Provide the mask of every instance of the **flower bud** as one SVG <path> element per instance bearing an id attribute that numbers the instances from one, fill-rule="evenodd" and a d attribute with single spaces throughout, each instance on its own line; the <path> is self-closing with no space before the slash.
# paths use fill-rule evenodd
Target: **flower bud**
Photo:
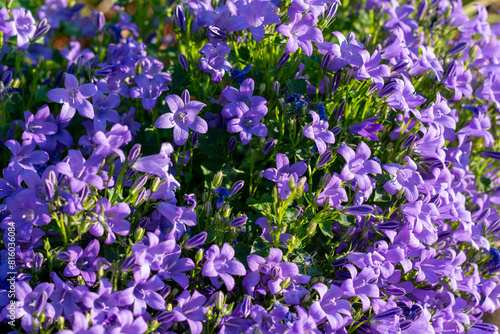
<path id="1" fill-rule="evenodd" d="M 195 261 L 197 265 L 203 258 L 204 252 L 204 250 L 203 249 L 199 249 L 195 256 Z"/>
<path id="2" fill-rule="evenodd" d="M 186 31 L 186 23 L 185 19 L 184 10 L 182 6 L 181 5 L 177 5 L 175 8 L 175 14 L 174 12 L 175 20 L 177 25 L 182 31 Z"/>
<path id="3" fill-rule="evenodd" d="M 229 204 L 225 203 L 227 204 L 224 204 L 223 209 L 223 216 L 225 219 L 229 218 L 230 215 L 232 210 Z"/>
<path id="4" fill-rule="evenodd" d="M 146 200 L 147 195 L 147 191 L 146 188 L 142 187 L 139 192 L 135 201 L 134 204 L 135 207 L 139 206 L 142 202 Z"/>
<path id="5" fill-rule="evenodd" d="M 342 75 L 342 71 L 341 70 L 337 70 L 334 75 L 332 81 L 331 93 L 334 94 L 337 92 Z"/>
<path id="6" fill-rule="evenodd" d="M 286 64 L 290 58 L 290 55 L 288 53 L 284 53 L 279 59 L 276 65 L 277 68 L 280 68 Z"/>
<path id="7" fill-rule="evenodd" d="M 187 72 L 189 71 L 189 66 L 187 58 L 184 54 L 180 53 L 178 55 L 178 59 L 180 64 L 183 69 Z"/>
<path id="8" fill-rule="evenodd" d="M 243 226 L 247 222 L 248 218 L 245 214 L 234 219 L 230 222 L 230 227 L 235 228 L 235 227 L 239 227 Z"/>
<path id="9" fill-rule="evenodd" d="M 486 158 L 490 158 L 496 160 L 500 160 L 500 152 L 492 151 L 483 151 L 482 150 L 481 155 Z"/>
<path id="10" fill-rule="evenodd" d="M 317 164 L 317 168 L 319 169 L 323 167 L 330 161 L 332 157 L 332 153 L 331 151 L 327 151 L 319 158 Z"/>
<path id="11" fill-rule="evenodd" d="M 383 312 L 381 312 L 375 315 L 372 319 L 373 320 L 380 320 L 390 318 L 401 315 L 403 311 L 401 308 L 397 307 L 393 307 Z"/>
<path id="12" fill-rule="evenodd" d="M 401 226 L 401 223 L 397 221 L 387 221 L 375 225 L 374 227 L 376 230 L 383 231 L 388 230 L 386 231 L 395 230 Z"/>
<path id="13" fill-rule="evenodd" d="M 54 197 L 54 187 L 53 183 L 51 183 L 49 179 L 45 179 L 44 182 L 44 188 L 47 198 L 47 199 L 52 200 Z"/>
<path id="14" fill-rule="evenodd" d="M 264 93 L 266 86 L 266 84 L 265 83 L 261 83 L 259 87 L 259 93 L 262 95 Z"/>
<path id="15" fill-rule="evenodd" d="M 221 186 L 223 178 L 223 174 L 222 171 L 218 171 L 214 176 L 212 183 L 212 188 L 217 188 Z"/>
<path id="16" fill-rule="evenodd" d="M 397 91 L 398 89 L 398 83 L 394 81 L 385 85 L 377 96 L 380 97 L 385 97 L 391 95 Z"/>
<path id="17" fill-rule="evenodd" d="M 448 53 L 448 56 L 452 56 L 457 54 L 465 50 L 469 45 L 469 43 L 467 42 L 459 42 L 453 47 L 452 47 Z"/>
<path id="18" fill-rule="evenodd" d="M 279 96 L 280 92 L 280 83 L 278 81 L 274 81 L 273 84 L 273 90 L 275 94 Z"/>
<path id="19" fill-rule="evenodd" d="M 454 77 L 456 73 L 457 65 L 457 63 L 454 59 L 449 65 L 444 75 L 446 77 Z"/>
<path id="20" fill-rule="evenodd" d="M 207 238 L 207 232 L 202 232 L 190 238 L 185 242 L 183 246 L 185 249 L 189 249 L 197 247 L 205 243 L 205 242 Z"/>
<path id="21" fill-rule="evenodd" d="M 142 228 L 138 227 L 135 231 L 134 234 L 134 238 L 136 242 L 142 240 L 143 236 L 144 238 L 145 230 Z"/>
<path id="22" fill-rule="evenodd" d="M 1 80 L 5 86 L 8 86 L 12 80 L 13 76 L 13 75 L 12 71 L 8 70 L 3 75 Z"/>
<path id="23" fill-rule="evenodd" d="M 399 72 L 404 71 L 410 67 L 411 65 L 411 60 L 409 59 L 404 59 L 400 61 L 395 65 L 394 64 L 393 71 L 395 72 Z"/>
<path id="24" fill-rule="evenodd" d="M 214 302 L 215 300 L 215 306 L 218 311 L 222 311 L 223 310 L 226 303 L 226 298 L 223 292 L 221 291 L 217 291 L 215 295 Z"/>
<path id="25" fill-rule="evenodd" d="M 121 271 L 125 272 L 129 270 L 136 264 L 136 260 L 134 255 L 127 257 L 123 262 L 121 267 Z"/>
<path id="26" fill-rule="evenodd" d="M 211 202 L 206 202 L 204 206 L 205 206 L 205 214 L 207 218 L 211 216 L 212 206 Z"/>
<path id="27" fill-rule="evenodd" d="M 244 181 L 242 180 L 237 180 L 233 185 L 230 191 L 231 192 L 231 196 L 233 196 L 239 192 L 242 189 L 244 185 Z"/>
<path id="28" fill-rule="evenodd" d="M 172 322 L 176 315 L 176 313 L 171 311 L 171 309 L 164 312 L 162 313 L 156 317 L 156 320 L 161 323 L 167 323 Z M 169 303 L 170 307 L 172 307 L 171 303 L 170 305 Z"/>
<path id="29" fill-rule="evenodd" d="M 282 289 L 286 289 L 290 286 L 291 282 L 291 278 L 290 277 L 286 277 L 284 281 L 281 284 Z"/>
<path id="30" fill-rule="evenodd" d="M 329 173 L 327 173 L 321 177 L 319 184 L 319 188 L 322 189 L 326 188 L 326 187 L 330 181 L 332 177 L 333 176 Z"/>
<path id="31" fill-rule="evenodd" d="M 167 284 L 159 291 L 159 293 L 162 297 L 164 299 L 168 297 L 172 290 L 171 286 Z"/>
<path id="32" fill-rule="evenodd" d="M 419 21 L 423 18 L 427 10 L 428 6 L 428 2 L 429 1 L 425 0 L 423 1 L 422 1 L 418 4 L 416 16 L 416 20 Z"/>
<path id="33" fill-rule="evenodd" d="M 50 30 L 50 26 L 48 23 L 48 22 L 47 18 L 43 18 L 41 21 L 40 20 L 36 26 L 36 29 L 32 39 L 32 41 L 35 41 L 44 35 Z"/>
<path id="34" fill-rule="evenodd" d="M 490 208 L 485 209 L 487 210 L 482 211 L 482 212 L 477 219 L 477 222 L 475 223 L 479 224 L 483 222 L 490 214 L 491 210 Z"/>
<path id="35" fill-rule="evenodd" d="M 100 277 L 104 277 L 105 271 L 104 273 L 105 268 L 105 264 L 100 260 L 97 260 L 96 264 L 97 272 L 97 276 Z"/>
<path id="36" fill-rule="evenodd" d="M 321 61 L 320 67 L 323 69 L 327 69 L 328 66 L 330 62 L 331 58 L 330 54 L 328 53 L 326 53 L 323 57 Z"/>
<path id="37" fill-rule="evenodd" d="M 275 140 L 271 138 L 269 138 L 266 142 L 264 147 L 262 151 L 265 154 L 269 152 L 275 145 Z"/>
<path id="38" fill-rule="evenodd" d="M 159 177 L 155 177 L 153 180 L 151 187 L 151 192 L 153 192 L 153 193 L 157 191 L 162 183 L 162 179 Z"/>
<path id="39" fill-rule="evenodd" d="M 342 118 L 344 117 L 346 105 L 346 101 L 345 100 L 341 100 L 343 101 L 339 104 L 334 120 L 335 118 L 336 123 L 339 123 Z"/>
<path id="40" fill-rule="evenodd" d="M 143 175 L 138 178 L 130 189 L 130 192 L 132 195 L 137 193 L 147 182 L 148 181 L 148 177 L 147 175 Z"/>
<path id="41" fill-rule="evenodd" d="M 213 312 L 212 308 L 209 308 L 206 313 L 205 316 L 205 317 L 209 323 L 210 322 L 213 321 L 215 317 L 213 313 Z"/>
<path id="42" fill-rule="evenodd" d="M 109 65 L 95 71 L 94 74 L 97 76 L 103 76 L 107 77 L 112 75 L 117 71 L 117 67 L 113 65 Z M 99 60 L 99 57 L 94 57 L 94 60 Z"/>
<path id="43" fill-rule="evenodd" d="M 106 20 L 103 12 L 98 12 L 94 19 L 95 20 L 96 30 L 99 32 L 101 32 L 104 27 Z"/>
<path id="44" fill-rule="evenodd" d="M 199 141 L 200 135 L 200 133 L 196 131 L 194 131 L 191 138 L 191 143 L 192 147 L 196 147 Z"/>
<path id="45" fill-rule="evenodd" d="M 469 57 L 470 55 L 471 60 L 475 60 L 477 52 L 479 48 L 477 44 L 475 45 L 474 46 L 470 48 L 469 53 Z"/>
<path id="46" fill-rule="evenodd" d="M 209 26 L 207 30 L 207 33 L 210 38 L 225 39 L 227 38 L 227 35 L 225 31 L 220 28 L 216 26 Z"/>
<path id="47" fill-rule="evenodd" d="M 301 300 L 301 304 L 305 304 L 306 303 L 311 299 L 311 296 L 308 292 Z"/>
<path id="48" fill-rule="evenodd" d="M 233 136 L 229 139 L 228 144 L 227 151 L 230 152 L 232 152 L 236 146 L 237 144 L 237 140 L 236 136 Z"/>
<path id="49" fill-rule="evenodd" d="M 500 230 L 500 219 L 498 219 L 489 224 L 488 227 L 486 229 L 486 233 L 495 233 Z"/>
<path id="50" fill-rule="evenodd" d="M 182 92 L 181 97 L 182 101 L 183 99 L 184 104 L 188 104 L 190 101 L 190 94 L 188 90 L 186 89 Z"/>
<path id="51" fill-rule="evenodd" d="M 408 135 L 403 142 L 401 148 L 404 149 L 408 148 L 410 146 L 418 140 L 419 138 L 418 134 L 411 133 L 413 134 Z"/>
<path id="52" fill-rule="evenodd" d="M 35 255 L 33 263 L 34 270 L 38 272 L 41 268 L 44 260 L 44 257 L 42 253 L 38 252 Z"/>
<path id="53" fill-rule="evenodd" d="M 353 206 L 345 208 L 344 209 L 344 213 L 347 214 L 354 215 L 358 215 L 363 216 L 371 214 L 375 211 L 374 210 L 373 206 L 364 204 L 361 205 Z"/>
<path id="54" fill-rule="evenodd" d="M 319 225 L 315 222 L 311 223 L 310 223 L 307 229 L 307 236 L 311 236 L 315 234 L 316 232 L 317 226 Z"/>

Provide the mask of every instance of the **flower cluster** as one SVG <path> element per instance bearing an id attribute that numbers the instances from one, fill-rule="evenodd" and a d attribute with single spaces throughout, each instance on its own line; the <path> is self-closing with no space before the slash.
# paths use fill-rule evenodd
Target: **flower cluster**
<path id="1" fill-rule="evenodd" d="M 0 322 L 6 333 L 251 333 L 498 333 L 497 327 L 486 323 L 484 315 L 500 309 L 500 114 L 500 24 L 490 23 L 486 7 L 463 5 L 461 0 L 412 1 L 378 0 L 357 1 L 311 0 L 185 1 L 178 3 L 120 1 L 115 5 L 88 9 L 84 3 L 62 0 L 10 1 L 0 9 L 0 242 Z"/>

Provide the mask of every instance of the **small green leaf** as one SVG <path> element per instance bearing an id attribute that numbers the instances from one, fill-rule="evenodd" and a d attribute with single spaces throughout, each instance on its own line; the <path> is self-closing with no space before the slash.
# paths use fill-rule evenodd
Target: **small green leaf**
<path id="1" fill-rule="evenodd" d="M 322 221 L 318 223 L 318 224 L 321 230 L 324 235 L 331 238 L 333 237 L 332 228 L 332 221 Z"/>
<path id="2" fill-rule="evenodd" d="M 355 216 L 347 215 L 340 213 L 338 220 L 339 224 L 343 225 L 344 226 L 348 226 L 355 225 Z"/>
<path id="3" fill-rule="evenodd" d="M 261 237 L 258 237 L 254 242 L 251 249 L 251 254 L 259 255 L 265 257 L 267 257 L 268 253 L 268 249 L 271 248 L 271 243 Z"/>

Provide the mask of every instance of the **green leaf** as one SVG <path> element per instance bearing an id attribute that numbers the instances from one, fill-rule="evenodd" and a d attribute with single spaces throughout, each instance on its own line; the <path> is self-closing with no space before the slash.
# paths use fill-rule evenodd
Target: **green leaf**
<path id="1" fill-rule="evenodd" d="M 247 261 L 247 256 L 250 255 L 251 251 L 251 248 L 247 244 L 240 242 L 236 244 L 235 249 L 235 258 L 242 263 L 246 263 Z"/>
<path id="2" fill-rule="evenodd" d="M 287 208 L 285 212 L 285 217 L 287 221 L 291 222 L 296 220 L 299 213 L 297 209 L 293 208 Z"/>
<path id="3" fill-rule="evenodd" d="M 265 211 L 268 205 L 269 206 L 271 207 L 273 203 L 273 199 L 269 193 L 266 193 L 258 200 L 251 198 L 246 201 L 246 204 L 251 207 L 252 207 L 257 211 Z"/>
<path id="4" fill-rule="evenodd" d="M 354 225 L 356 224 L 355 217 L 356 216 L 347 215 L 340 213 L 338 220 L 339 224 L 343 225 L 344 226 L 349 226 Z"/>
<path id="5" fill-rule="evenodd" d="M 266 240 L 261 237 L 258 237 L 254 242 L 251 249 L 251 254 L 259 255 L 263 257 L 267 257 L 269 248 L 273 245 Z"/>
<path id="6" fill-rule="evenodd" d="M 293 80 L 287 79 L 286 82 L 286 86 L 290 93 L 291 94 L 299 94 L 301 95 L 306 93 L 307 85 L 307 83 L 305 79 L 299 79 Z"/>
<path id="7" fill-rule="evenodd" d="M 321 230 L 324 235 L 331 238 L 333 237 L 332 228 L 332 221 L 322 221 L 318 223 L 318 224 Z"/>
<path id="8" fill-rule="evenodd" d="M 323 273 L 320 267 L 316 264 L 314 260 L 308 263 L 306 263 L 306 258 L 310 257 L 308 253 L 306 251 L 302 250 L 297 250 L 295 259 L 291 262 L 294 262 L 299 268 L 299 272 L 309 276 L 319 276 L 323 274 Z"/>

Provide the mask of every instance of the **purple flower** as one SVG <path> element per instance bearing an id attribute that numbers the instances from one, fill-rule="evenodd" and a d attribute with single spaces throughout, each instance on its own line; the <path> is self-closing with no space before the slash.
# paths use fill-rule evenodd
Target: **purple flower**
<path id="1" fill-rule="evenodd" d="M 288 312 L 289 312 L 289 308 L 285 306 L 280 306 L 275 308 L 268 313 L 265 308 L 260 305 L 255 305 L 251 308 L 250 317 L 257 323 L 249 328 L 247 332 L 250 333 L 254 331 L 257 332 L 261 332 L 264 334 L 280 333 L 284 333 L 288 328 L 286 324 L 280 323 L 285 319 Z"/>
<path id="2" fill-rule="evenodd" d="M 318 292 L 320 299 L 310 306 L 309 313 L 318 324 L 328 321 L 333 330 L 337 330 L 343 327 L 347 321 L 349 317 L 343 317 L 342 314 L 349 316 L 351 315 L 351 306 L 348 300 L 343 299 L 344 293 L 341 289 L 333 284 L 332 283 L 329 290 L 326 285 L 321 283 L 318 283 L 310 287 Z"/>
<path id="3" fill-rule="evenodd" d="M 303 308 L 299 306 L 296 306 L 298 317 L 294 313 L 288 312 L 285 316 L 285 321 L 289 329 L 285 333 L 289 334 L 296 333 L 310 333 L 319 334 L 324 333 L 317 329 L 317 323 L 313 317 Z"/>
<path id="4" fill-rule="evenodd" d="M 131 248 L 134 257 L 137 264 L 141 266 L 145 264 L 149 266 L 153 270 L 159 270 L 160 267 L 166 254 L 171 252 L 175 249 L 176 245 L 175 240 L 171 239 L 164 241 L 160 242 L 159 237 L 155 234 L 151 232 L 148 232 L 143 245 L 142 243 L 134 244 Z"/>
<path id="5" fill-rule="evenodd" d="M 339 207 L 342 202 L 348 201 L 347 193 L 346 193 L 345 189 L 341 187 L 342 185 L 342 181 L 337 173 L 333 173 L 328 183 L 324 189 L 317 197 L 316 202 L 318 205 L 322 205 L 326 202 L 333 207 Z"/>
<path id="6" fill-rule="evenodd" d="M 72 326 L 72 330 L 66 329 L 59 332 L 61 334 L 104 334 L 106 331 L 102 325 L 92 325 L 89 330 L 89 323 L 87 317 L 79 310 L 75 310 L 73 317 Z"/>
<path id="7" fill-rule="evenodd" d="M 312 41 L 319 43 L 323 42 L 323 36 L 321 32 L 318 28 L 313 28 L 317 20 L 312 12 L 308 12 L 303 16 L 296 10 L 292 7 L 288 7 L 288 11 L 291 22 L 288 24 L 283 24 L 276 28 L 276 31 L 284 36 L 289 38 L 285 49 L 286 53 L 294 53 L 298 48 L 300 46 L 306 55 L 310 57 L 313 51 Z"/>
<path id="8" fill-rule="evenodd" d="M 199 65 L 200 69 L 207 73 L 212 73 L 211 78 L 213 82 L 221 82 L 225 72 L 230 71 L 232 67 L 228 61 L 225 58 L 229 53 L 231 49 L 230 46 L 219 44 L 216 49 L 212 44 L 205 44 L 201 50 L 200 49 L 200 54 L 204 55 L 205 57 L 201 59 Z"/>
<path id="9" fill-rule="evenodd" d="M 95 186 L 97 189 L 101 189 L 105 186 L 102 177 L 96 174 L 99 168 L 93 164 L 91 160 L 87 161 L 84 159 L 82 153 L 77 150 L 70 150 L 67 157 L 62 161 L 56 164 L 55 171 L 68 177 L 70 189 L 74 193 L 81 191 L 87 184 Z"/>
<path id="10" fill-rule="evenodd" d="M 327 150 L 326 143 L 332 144 L 335 143 L 335 138 L 332 132 L 328 130 L 329 125 L 327 121 L 321 120 L 317 112 L 311 110 L 310 112 L 313 119 L 313 123 L 303 128 L 303 132 L 304 136 L 313 140 L 317 146 L 319 154 L 321 155 Z"/>
<path id="11" fill-rule="evenodd" d="M 220 288 L 221 284 L 216 278 L 221 278 L 229 292 L 234 288 L 235 282 L 234 278 L 230 275 L 235 275 L 244 276 L 246 272 L 244 265 L 234 259 L 234 249 L 229 244 L 225 243 L 221 250 L 217 245 L 213 245 L 207 250 L 206 255 L 207 259 L 202 270 L 202 275 L 210 278 L 212 283 L 216 288 Z"/>
<path id="12" fill-rule="evenodd" d="M 168 90 L 168 88 L 166 85 L 166 80 L 163 76 L 159 75 L 153 76 L 146 74 L 142 74 L 134 78 L 134 79 L 138 87 L 134 87 L 130 89 L 130 97 L 135 98 L 142 98 L 142 104 L 145 110 L 151 110 L 155 107 L 157 100 L 161 93 Z"/>
<path id="13" fill-rule="evenodd" d="M 338 31 L 334 31 L 333 34 L 337 37 L 339 44 L 329 42 L 325 42 L 317 44 L 321 54 L 327 54 L 331 56 L 331 58 L 326 65 L 326 68 L 331 71 L 337 71 L 347 65 L 355 66 L 359 66 L 359 58 L 358 53 L 365 48 L 363 46 L 353 35 L 348 41 L 342 33 Z"/>
<path id="14" fill-rule="evenodd" d="M 95 95 L 92 98 L 93 105 L 94 109 L 94 130 L 99 131 L 105 131 L 107 122 L 114 123 L 120 123 L 120 114 L 114 109 L 120 106 L 120 98 L 118 95 L 111 93 L 105 98 L 102 91 L 97 91 Z"/>
<path id="15" fill-rule="evenodd" d="M 467 136 L 480 137 L 484 138 L 484 143 L 485 147 L 489 147 L 493 145 L 494 139 L 492 135 L 489 130 L 491 128 L 491 124 L 490 117 L 483 113 L 479 113 L 478 117 L 474 117 L 471 121 L 469 125 L 465 126 L 458 132 L 457 136 L 459 139 L 460 146 L 462 144 Z"/>
<path id="16" fill-rule="evenodd" d="M 160 150 L 159 154 L 143 157 L 138 158 L 132 166 L 132 168 L 138 171 L 155 174 L 167 180 L 171 178 L 170 177 L 168 171 L 171 164 L 170 154 L 173 153 L 174 149 L 170 143 L 163 143 Z"/>
<path id="17" fill-rule="evenodd" d="M 156 275 L 150 277 L 151 271 L 148 265 L 142 265 L 142 266 L 134 268 L 134 280 L 129 283 L 128 288 L 118 293 L 116 300 L 120 306 L 124 306 L 133 304 L 133 314 L 137 316 L 145 314 L 148 305 L 155 310 L 165 310 L 166 306 L 166 303 L 164 299 L 157 291 L 163 288 L 165 285 L 161 279 Z"/>
<path id="18" fill-rule="evenodd" d="M 360 190 L 365 191 L 371 188 L 371 178 L 366 174 L 372 173 L 377 174 L 381 174 L 382 172 L 380 164 L 373 160 L 368 160 L 371 154 L 371 151 L 367 144 L 362 141 L 357 147 L 356 152 L 351 148 L 344 144 L 343 143 L 337 152 L 344 157 L 346 162 L 340 175 L 340 178 L 345 181 L 355 179 Z"/>
<path id="19" fill-rule="evenodd" d="M 326 6 L 324 5 L 331 3 L 337 4 L 341 1 L 337 0 L 292 0 L 292 5 L 295 10 L 301 13 L 306 12 L 309 8 L 312 13 L 313 13 L 314 17 L 318 18 L 319 16 L 325 12 Z"/>
<path id="20" fill-rule="evenodd" d="M 470 69 L 464 70 L 464 65 L 460 62 L 461 63 L 456 63 L 455 68 L 453 75 L 446 77 L 442 80 L 442 84 L 446 87 L 454 91 L 454 96 L 451 100 L 456 101 L 461 100 L 463 96 L 470 98 L 473 92 L 472 88 L 470 84 L 472 80 L 472 74 Z"/>
<path id="21" fill-rule="evenodd" d="M 86 49 L 82 50 L 80 42 L 76 41 L 71 41 L 73 42 L 69 42 L 71 48 L 67 51 L 66 49 L 61 51 L 61 55 L 69 61 L 68 64 L 75 63 L 81 56 L 82 60 L 82 64 L 84 65 L 91 59 L 95 56 L 93 52 L 88 49 Z"/>
<path id="22" fill-rule="evenodd" d="M 178 305 L 172 310 L 175 314 L 174 321 L 187 321 L 190 328 L 192 334 L 200 334 L 203 328 L 202 321 L 205 321 L 205 315 L 208 309 L 207 307 L 203 306 L 206 301 L 206 297 L 205 297 L 197 291 L 195 289 L 191 296 L 188 290 L 184 290 L 178 298 L 177 297 Z"/>
<path id="23" fill-rule="evenodd" d="M 193 260 L 189 258 L 180 258 L 181 250 L 179 246 L 175 244 L 175 242 L 173 238 L 167 240 L 170 244 L 173 240 L 175 246 L 173 249 L 168 251 L 163 254 L 164 256 L 160 271 L 158 272 L 158 276 L 164 280 L 171 279 L 178 283 L 182 288 L 187 289 L 189 284 L 189 277 L 183 272 L 189 271 L 196 268 L 196 266 Z"/>
<path id="24" fill-rule="evenodd" d="M 189 133 L 189 129 L 201 133 L 206 133 L 208 130 L 208 126 L 205 120 L 198 116 L 196 116 L 206 104 L 196 101 L 190 101 L 188 97 L 186 102 L 176 95 L 168 95 L 166 100 L 171 112 L 160 116 L 155 123 L 155 127 L 160 128 L 174 128 L 174 140 L 176 145 L 181 146 L 187 141 Z"/>
<path id="25" fill-rule="evenodd" d="M 370 301 L 368 297 L 372 297 L 379 298 L 379 290 L 377 286 L 373 282 L 377 277 L 373 269 L 369 267 L 365 267 L 359 274 L 354 266 L 350 265 L 346 265 L 349 269 L 352 277 L 344 281 L 341 286 L 341 290 L 344 292 L 344 296 L 349 297 L 357 297 L 361 300 L 362 304 L 362 308 L 363 312 L 367 310 L 370 306 Z"/>
<path id="26" fill-rule="evenodd" d="M 260 105 L 255 108 L 250 109 L 244 102 L 236 102 L 235 105 L 236 113 L 242 115 L 230 120 L 227 125 L 228 131 L 232 133 L 240 133 L 240 137 L 244 146 L 251 141 L 252 134 L 261 137 L 266 137 L 268 132 L 267 128 L 261 121 L 267 113 L 267 107 L 263 105 Z"/>
<path id="27" fill-rule="evenodd" d="M 116 239 L 115 233 L 124 236 L 128 235 L 130 230 L 130 223 L 124 219 L 130 215 L 130 208 L 128 204 L 124 203 L 119 203 L 113 206 L 112 206 L 107 198 L 102 198 L 97 201 L 94 212 L 97 214 L 97 218 L 92 218 L 96 221 L 89 230 L 92 235 L 99 237 L 103 235 L 106 230 L 107 236 L 105 242 L 105 244 L 113 243 Z"/>
<path id="28" fill-rule="evenodd" d="M 34 150 L 37 144 L 34 140 L 23 140 L 22 146 L 16 141 L 11 139 L 11 140 L 6 141 L 4 145 L 10 150 L 12 155 L 8 166 L 20 167 L 24 169 L 29 169 L 35 171 L 35 167 L 32 165 L 37 165 L 46 163 L 50 159 L 47 153 L 43 151 L 38 150 Z"/>
<path id="29" fill-rule="evenodd" d="M 14 25 L 11 25 L 11 32 L 6 35 L 12 36 L 17 35 L 17 45 L 19 49 L 23 50 L 27 50 L 30 44 L 30 39 L 33 38 L 36 28 L 36 23 L 31 12 L 24 8 L 21 7 L 17 8 L 13 8 L 11 11 Z"/>
<path id="30" fill-rule="evenodd" d="M 389 194 L 394 195 L 401 189 L 404 190 L 407 200 L 412 203 L 418 199 L 419 192 L 417 186 L 424 183 L 424 182 L 420 174 L 417 170 L 417 165 L 409 156 L 405 156 L 404 161 L 408 162 L 405 167 L 399 164 L 393 163 L 384 164 L 382 167 L 394 177 L 391 180 L 384 184 L 384 188 Z"/>
<path id="31" fill-rule="evenodd" d="M 436 102 L 432 103 L 425 109 L 420 112 L 421 114 L 420 121 L 428 123 L 436 123 L 441 125 L 445 128 L 454 129 L 456 128 L 456 122 L 454 118 L 450 116 L 451 110 L 446 99 L 442 98 L 438 91 L 436 94 Z"/>
<path id="32" fill-rule="evenodd" d="M 75 108 L 82 117 L 93 119 L 94 117 L 94 110 L 91 103 L 85 99 L 92 97 L 97 91 L 96 85 L 90 83 L 84 84 L 80 86 L 78 80 L 74 75 L 65 72 L 65 88 L 56 88 L 51 90 L 47 93 L 47 97 L 52 101 L 59 103 L 68 103 L 70 107 Z"/>
<path id="33" fill-rule="evenodd" d="M 97 265 L 98 261 L 105 265 L 106 269 L 110 263 L 104 258 L 97 257 L 100 249 L 100 245 L 97 239 L 93 239 L 87 246 L 84 251 L 80 246 L 69 246 L 67 252 L 59 252 L 57 255 L 58 258 L 69 263 L 65 268 L 63 274 L 67 277 L 73 277 L 81 275 L 88 286 L 93 286 L 96 281 L 96 271 L 98 270 Z"/>
<path id="34" fill-rule="evenodd" d="M 251 110 L 261 110 L 267 112 L 267 106 L 266 108 L 267 101 L 263 97 L 257 96 L 252 96 L 254 91 L 254 80 L 250 78 L 245 80 L 244 80 L 240 87 L 239 92 L 235 87 L 228 86 L 222 91 L 221 96 L 226 100 L 230 102 L 223 107 L 221 114 L 226 118 L 241 117 L 243 111 L 237 102 L 245 102 Z"/>
<path id="35" fill-rule="evenodd" d="M 375 134 L 378 132 L 382 129 L 383 129 L 383 125 L 373 122 L 378 119 L 376 118 L 378 117 L 372 117 L 362 122 L 355 124 L 350 127 L 349 126 L 349 131 L 354 134 L 362 136 L 367 139 L 372 140 L 378 140 L 378 136 Z"/>
<path id="36" fill-rule="evenodd" d="M 34 115 L 26 110 L 24 113 L 25 119 L 25 123 L 23 136 L 23 140 L 28 140 L 32 139 L 40 146 L 44 146 L 47 140 L 46 136 L 55 134 L 58 130 L 58 126 L 54 122 L 54 118 L 49 109 L 47 105 L 46 105 L 39 109 L 36 115 Z"/>
<path id="37" fill-rule="evenodd" d="M 387 8 L 387 13 L 391 17 L 385 22 L 384 27 L 386 29 L 391 30 L 397 27 L 401 28 L 405 34 L 411 33 L 415 29 L 419 27 L 415 19 L 408 18 L 408 16 L 414 12 L 414 6 L 410 5 L 406 5 L 400 6 L 397 4 L 391 3 L 392 5 Z"/>
<path id="38" fill-rule="evenodd" d="M 268 1 L 262 1 L 256 0 L 248 3 L 236 2 L 235 4 L 240 15 L 231 17 L 229 28 L 230 31 L 240 31 L 249 28 L 252 35 L 256 42 L 260 42 L 263 38 L 265 34 L 265 25 L 277 24 L 281 22 L 279 16 L 275 13 L 276 7 L 274 4 Z"/>
<path id="39" fill-rule="evenodd" d="M 11 21 L 7 22 L 10 18 L 10 16 L 7 8 L 5 7 L 4 7 L 0 9 L 0 31 L 5 33 L 6 36 L 12 36 L 16 34 L 15 22 Z M 33 33 L 34 35 L 34 30 Z"/>
<path id="40" fill-rule="evenodd" d="M 354 78 L 361 80 L 371 79 L 379 89 L 383 87 L 384 83 L 384 78 L 390 76 L 390 70 L 388 66 L 384 64 L 380 64 L 382 59 L 377 49 L 370 58 L 369 52 L 365 50 L 359 51 L 358 56 L 353 59 L 358 67 L 354 73 Z"/>
<path id="41" fill-rule="evenodd" d="M 278 153 L 276 156 L 276 164 L 277 168 L 270 168 L 266 169 L 263 173 L 263 177 L 272 181 L 276 183 L 278 187 L 278 191 L 282 199 L 286 199 L 289 197 L 291 190 L 288 184 L 289 179 L 294 176 L 295 181 L 307 171 L 307 164 L 302 161 L 295 163 L 291 166 L 290 165 L 288 157 L 282 153 Z M 308 191 L 307 183 L 304 190 Z"/>

